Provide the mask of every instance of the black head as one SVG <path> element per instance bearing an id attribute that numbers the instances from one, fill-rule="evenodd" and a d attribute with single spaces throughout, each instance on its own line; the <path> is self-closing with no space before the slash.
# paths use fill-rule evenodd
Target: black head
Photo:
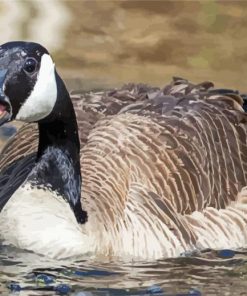
<path id="1" fill-rule="evenodd" d="M 15 119 L 27 122 L 38 122 L 39 128 L 39 144 L 36 161 L 39 162 L 28 176 L 30 183 L 32 179 L 34 184 L 45 185 L 49 184 L 53 190 L 59 192 L 70 204 L 74 212 L 79 223 L 85 222 L 86 216 L 85 212 L 81 210 L 80 196 L 81 198 L 80 156 L 80 144 L 76 119 L 72 103 L 70 97 L 62 80 L 57 73 L 51 57 L 46 49 L 39 44 L 27 42 L 10 42 L 0 46 L 0 125 L 7 121 Z M 67 163 L 65 171 L 64 168 L 64 163 Z M 70 168 L 71 174 L 67 173 Z M 62 165 L 58 162 L 62 160 Z"/>
<path id="2" fill-rule="evenodd" d="M 59 77 L 56 72 L 54 64 L 51 57 L 46 49 L 42 46 L 36 43 L 28 42 L 9 42 L 0 46 L 0 125 L 7 121 L 15 119 L 27 122 L 36 122 L 42 120 L 50 115 L 56 103 L 57 97 L 57 82 Z"/>

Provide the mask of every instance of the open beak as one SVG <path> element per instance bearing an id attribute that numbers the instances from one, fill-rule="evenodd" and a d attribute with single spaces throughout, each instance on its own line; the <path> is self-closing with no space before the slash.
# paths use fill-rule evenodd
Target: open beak
<path id="1" fill-rule="evenodd" d="M 11 120 L 12 114 L 10 102 L 8 98 L 4 93 L 3 89 L 5 78 L 7 72 L 8 71 L 4 69 L 0 69 L 0 126 L 7 122 Z"/>

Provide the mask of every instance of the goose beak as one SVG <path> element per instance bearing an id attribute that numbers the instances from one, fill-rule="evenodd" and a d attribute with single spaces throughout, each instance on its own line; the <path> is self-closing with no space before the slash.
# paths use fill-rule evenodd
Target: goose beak
<path id="1" fill-rule="evenodd" d="M 5 95 L 3 90 L 5 78 L 7 71 L 8 70 L 0 69 L 0 126 L 7 122 L 11 120 L 12 113 L 11 110 L 11 105 L 9 100 L 6 95 Z"/>

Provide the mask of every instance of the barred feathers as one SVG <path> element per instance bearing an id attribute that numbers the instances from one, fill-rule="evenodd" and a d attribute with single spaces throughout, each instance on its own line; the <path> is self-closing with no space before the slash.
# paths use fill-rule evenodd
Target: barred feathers
<path id="1" fill-rule="evenodd" d="M 247 169 L 247 116 L 243 109 L 243 97 L 236 91 L 224 89 L 215 89 L 211 81 L 195 85 L 181 78 L 175 78 L 172 82 L 163 89 L 153 88 L 143 85 L 128 84 L 121 89 L 109 91 L 85 93 L 73 92 L 71 96 L 77 116 L 81 144 L 82 202 L 89 218 L 83 230 L 92 236 L 95 242 L 95 253 L 107 255 L 126 256 L 134 258 L 156 258 L 176 256 L 185 251 L 208 248 L 239 248 L 247 245 L 247 191 L 246 187 Z M 38 141 L 38 131 L 35 124 L 23 126 L 9 142 L 3 150 L 0 161 L 0 168 L 3 172 L 0 179 L 0 185 L 11 184 L 23 173 L 21 168 L 17 171 L 8 168 L 26 159 L 26 170 L 34 164 L 34 159 L 29 155 L 35 155 Z"/>

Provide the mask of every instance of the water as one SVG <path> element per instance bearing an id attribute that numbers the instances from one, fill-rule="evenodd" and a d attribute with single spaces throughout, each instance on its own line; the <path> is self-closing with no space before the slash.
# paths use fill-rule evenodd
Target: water
<path id="1" fill-rule="evenodd" d="M 133 1 L 62 1 L 58 0 L 42 1 L 1 1 L 0 3 L 0 24 L 1 30 L 0 43 L 12 40 L 32 40 L 44 44 L 53 55 L 59 71 L 66 80 L 69 89 L 85 89 L 113 87 L 128 82 L 144 82 L 154 85 L 162 86 L 174 76 L 182 76 L 194 81 L 212 80 L 220 87 L 237 88 L 246 93 L 247 65 L 246 53 L 247 19 L 247 3 L 243 1 Z M 60 284 L 65 285 L 60 292 L 65 292 L 69 286 L 68 295 L 86 296 L 99 295 L 247 295 L 247 251 L 233 253 L 229 251 L 221 253 L 209 250 L 201 254 L 194 254 L 175 259 L 166 259 L 154 262 L 121 262 L 116 260 L 96 262 L 87 258 L 71 261 L 55 261 L 10 247 L 0 247 L 0 295 L 57 295 L 58 291 L 53 290 Z M 0 147 L 5 141 L 14 132 L 10 126 L 0 130 Z M 12 288 L 22 290 L 16 292 L 7 287 L 12 284 Z"/>
<path id="2" fill-rule="evenodd" d="M 8 247 L 2 247 L 0 254 L 0 295 L 58 295 L 54 288 L 62 284 L 69 289 L 68 295 L 75 295 L 79 296 L 86 295 L 168 295 L 247 295 L 247 251 L 232 252 L 228 249 L 221 253 L 211 250 L 206 250 L 205 252 L 192 255 L 187 254 L 178 258 L 173 258 L 152 262 L 123 262 L 115 260 L 102 260 L 98 262 L 92 259 L 82 258 L 73 261 L 69 260 L 61 261 L 50 260 L 35 254 Z M 18 284 L 15 288 L 20 286 L 21 292 L 11 291 L 10 286 L 11 282 L 13 287 L 13 283 Z"/>

